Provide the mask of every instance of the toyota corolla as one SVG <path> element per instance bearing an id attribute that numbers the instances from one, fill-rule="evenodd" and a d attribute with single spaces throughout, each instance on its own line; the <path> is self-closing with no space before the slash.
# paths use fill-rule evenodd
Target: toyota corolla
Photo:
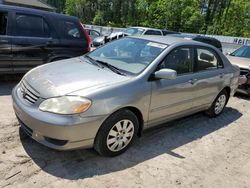
<path id="1" fill-rule="evenodd" d="M 91 52 L 84 56 L 60 61 L 37 67 L 26 74 L 21 81 L 13 90 L 12 94 L 14 110 L 22 128 L 30 137 L 42 144 L 55 149 L 64 150 L 93 147 L 103 156 L 114 156 L 122 153 L 131 145 L 136 137 L 141 135 L 143 130 L 153 126 L 201 111 L 205 111 L 211 118 L 221 114 L 229 99 L 235 92 L 238 86 L 239 68 L 231 65 L 227 59 L 218 49 L 206 44 L 174 37 L 148 36 L 140 37 L 127 37 L 110 43 Z"/>

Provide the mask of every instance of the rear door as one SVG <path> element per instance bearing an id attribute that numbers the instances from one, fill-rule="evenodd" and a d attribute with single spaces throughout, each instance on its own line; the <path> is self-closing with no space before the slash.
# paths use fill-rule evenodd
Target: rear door
<path id="1" fill-rule="evenodd" d="M 11 46 L 10 25 L 10 14 L 8 11 L 4 11 L 0 9 L 0 73 L 7 72 L 12 72 L 12 64 L 11 59 L 12 61 Z"/>
<path id="2" fill-rule="evenodd" d="M 14 26 L 15 30 L 14 35 L 12 42 L 13 46 L 12 45 L 13 59 L 13 68 L 15 72 L 26 72 L 31 69 L 46 62 L 51 52 L 49 45 L 52 40 L 51 35 L 51 30 L 47 22 L 44 17 L 37 15 L 22 13 L 15 13 Z"/>
<path id="3" fill-rule="evenodd" d="M 211 104 L 215 98 L 223 88 L 225 80 L 227 80 L 226 77 L 228 76 L 225 72 L 223 63 L 220 57 L 215 50 L 212 49 L 207 47 L 201 47 L 197 46 L 195 52 L 196 52 L 195 65 L 194 69 L 195 71 L 194 75 L 196 90 L 195 94 L 196 98 L 196 100 L 194 100 L 195 105 L 198 106 L 205 107 L 211 105 Z"/>

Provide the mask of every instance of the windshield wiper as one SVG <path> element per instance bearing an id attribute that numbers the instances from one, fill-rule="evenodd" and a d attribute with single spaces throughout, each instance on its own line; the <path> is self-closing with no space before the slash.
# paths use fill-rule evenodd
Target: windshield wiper
<path id="1" fill-rule="evenodd" d="M 100 65 L 100 64 L 96 62 L 97 61 L 88 55 L 83 56 L 90 61 L 89 62 L 99 67 L 104 68 L 104 67 Z"/>
<path id="2" fill-rule="evenodd" d="M 126 74 L 124 73 L 118 68 L 106 62 L 94 59 L 88 55 L 83 56 L 88 59 L 88 61 L 89 59 L 91 63 L 98 66 L 102 68 L 104 68 L 104 66 L 108 68 L 114 72 L 121 75 L 126 76 Z"/>
<path id="3" fill-rule="evenodd" d="M 101 64 L 102 65 L 103 65 L 111 70 L 116 73 L 121 75 L 125 76 L 127 75 L 118 68 L 106 62 L 98 60 L 94 60 L 97 62 Z"/>

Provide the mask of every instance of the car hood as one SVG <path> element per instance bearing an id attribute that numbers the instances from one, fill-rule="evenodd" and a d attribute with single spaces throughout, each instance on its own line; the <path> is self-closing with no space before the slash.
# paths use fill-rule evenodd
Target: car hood
<path id="1" fill-rule="evenodd" d="M 41 66 L 34 69 L 25 75 L 24 80 L 35 90 L 39 93 L 42 98 L 47 98 L 65 95 L 72 93 L 79 90 L 90 89 L 92 88 L 95 89 L 122 82 L 128 80 L 130 77 L 119 75 L 105 68 L 103 69 L 96 66 L 88 63 L 82 58 L 73 58 L 52 63 Z"/>
<path id="2" fill-rule="evenodd" d="M 105 38 L 105 36 L 101 36 L 94 38 L 93 42 L 103 42 Z"/>
<path id="3" fill-rule="evenodd" d="M 228 55 L 227 57 L 231 63 L 240 67 L 241 68 L 250 69 L 250 58 L 235 57 L 235 56 Z"/>

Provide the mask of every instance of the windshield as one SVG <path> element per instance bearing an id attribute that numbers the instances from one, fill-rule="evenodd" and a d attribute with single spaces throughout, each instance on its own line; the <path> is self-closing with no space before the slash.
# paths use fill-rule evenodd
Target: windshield
<path id="1" fill-rule="evenodd" d="M 235 51 L 230 55 L 238 57 L 250 58 L 250 46 L 243 46 L 241 47 Z"/>
<path id="2" fill-rule="evenodd" d="M 130 28 L 126 29 L 123 31 L 125 34 L 132 35 L 142 35 L 142 34 L 144 31 L 144 29 L 138 28 Z"/>
<path id="3" fill-rule="evenodd" d="M 162 44 L 142 39 L 131 38 L 127 37 L 129 38 L 124 38 L 111 42 L 106 45 L 95 50 L 87 55 L 94 60 L 104 62 L 109 64 L 126 73 L 133 74 L 138 74 L 142 71 L 161 53 L 167 46 L 166 44 Z"/>

